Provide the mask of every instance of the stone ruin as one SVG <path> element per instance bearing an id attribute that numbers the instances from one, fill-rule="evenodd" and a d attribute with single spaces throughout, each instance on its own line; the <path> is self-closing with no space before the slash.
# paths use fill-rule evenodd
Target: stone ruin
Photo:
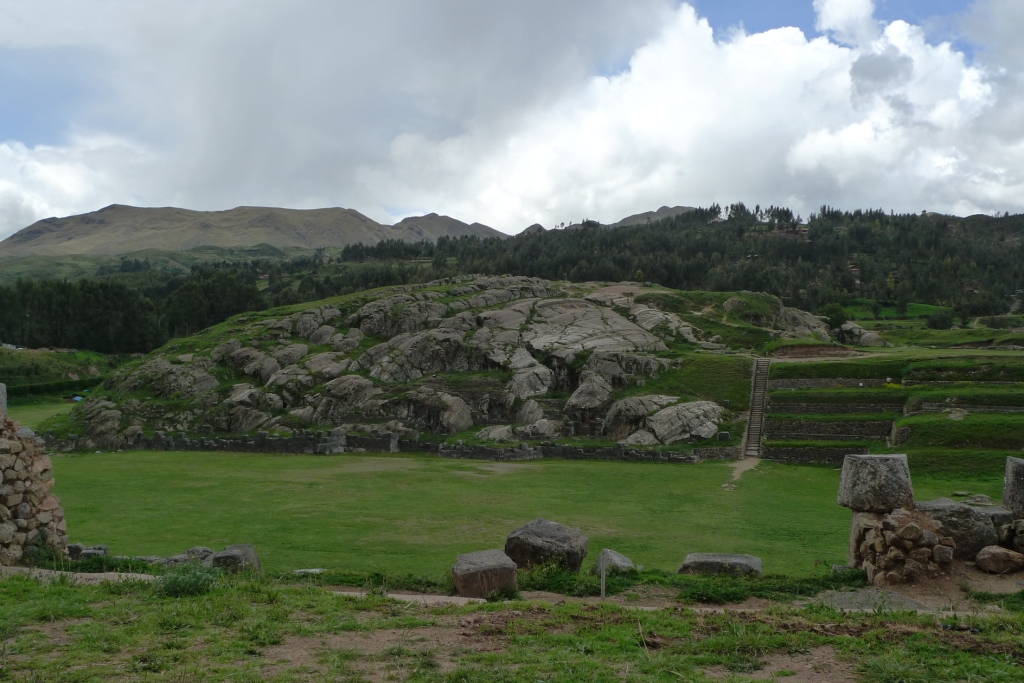
<path id="1" fill-rule="evenodd" d="M 6 388 L 4 384 L 0 384 L 0 565 L 9 566 L 21 563 L 33 557 L 49 553 L 64 554 L 67 542 L 66 523 L 60 501 L 52 492 L 54 482 L 50 458 L 46 455 L 44 443 L 28 427 L 22 427 L 8 418 Z"/>
<path id="2" fill-rule="evenodd" d="M 848 455 L 844 461 L 837 503 L 852 510 L 848 566 L 866 571 L 870 582 L 879 586 L 933 578 L 949 572 L 953 559 L 974 562 L 983 572 L 1002 573 L 1024 569 L 1024 489 L 1024 460 L 1008 457 L 1002 507 L 996 506 L 984 496 L 977 496 L 963 503 L 944 498 L 931 501 L 915 502 L 906 454 L 888 455 Z"/>

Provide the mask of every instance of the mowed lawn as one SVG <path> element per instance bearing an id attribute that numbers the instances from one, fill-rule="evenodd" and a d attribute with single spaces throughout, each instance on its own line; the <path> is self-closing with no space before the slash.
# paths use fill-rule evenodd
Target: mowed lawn
<path id="1" fill-rule="evenodd" d="M 38 402 L 12 403 L 8 408 L 8 414 L 11 419 L 23 425 L 34 429 L 45 420 L 58 415 L 70 412 L 76 404 L 70 401 L 56 400 L 52 399 Z"/>
<path id="2" fill-rule="evenodd" d="M 649 568 L 676 570 L 686 553 L 701 551 L 752 553 L 763 557 L 766 572 L 805 575 L 814 571 L 815 561 L 844 562 L 851 512 L 835 504 L 839 472 L 833 468 L 765 463 L 743 475 L 732 491 L 721 488 L 733 475 L 729 464 L 680 465 L 550 460 L 521 463 L 496 463 L 398 455 L 309 456 L 162 452 L 129 452 L 54 457 L 57 494 L 63 499 L 72 542 L 109 544 L 112 555 L 169 555 L 200 544 L 219 549 L 232 543 L 254 543 L 267 569 L 277 571 L 309 567 L 436 576 L 448 570 L 458 553 L 502 546 L 508 531 L 538 516 L 582 527 L 590 537 L 589 565 L 603 546 L 619 550 Z M 958 483 L 914 481 L 921 498 L 950 494 Z M 999 483 L 993 480 L 970 489 L 998 496 Z"/>

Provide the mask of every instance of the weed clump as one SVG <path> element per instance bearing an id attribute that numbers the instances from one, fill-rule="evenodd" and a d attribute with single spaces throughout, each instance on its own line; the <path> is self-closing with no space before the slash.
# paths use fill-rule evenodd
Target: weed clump
<path id="1" fill-rule="evenodd" d="M 197 562 L 190 562 L 170 569 L 154 582 L 155 591 L 163 596 L 176 598 L 203 595 L 209 593 L 215 585 L 220 575 L 220 570 L 206 567 Z"/>

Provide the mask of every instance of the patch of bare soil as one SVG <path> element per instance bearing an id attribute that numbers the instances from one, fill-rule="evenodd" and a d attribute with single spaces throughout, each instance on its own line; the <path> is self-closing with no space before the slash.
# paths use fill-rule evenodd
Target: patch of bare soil
<path id="1" fill-rule="evenodd" d="M 755 469 L 760 463 L 762 459 L 756 458 L 743 458 L 743 459 L 736 461 L 732 464 L 732 481 L 736 481 L 740 479 L 745 472 Z"/>
<path id="2" fill-rule="evenodd" d="M 804 653 L 781 653 L 772 655 L 764 660 L 764 667 L 759 671 L 742 674 L 752 680 L 783 680 L 789 683 L 818 683 L 825 681 L 832 683 L 854 683 L 858 680 L 852 664 L 838 659 L 831 647 L 819 647 Z M 705 670 L 705 674 L 714 679 L 723 680 L 735 675 L 723 667 L 712 667 Z"/>

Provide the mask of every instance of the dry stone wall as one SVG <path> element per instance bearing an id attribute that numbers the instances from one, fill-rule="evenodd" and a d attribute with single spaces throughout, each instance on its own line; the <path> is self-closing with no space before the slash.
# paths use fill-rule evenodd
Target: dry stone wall
<path id="1" fill-rule="evenodd" d="M 63 554 L 67 543 L 66 524 L 60 501 L 52 492 L 53 485 L 52 466 L 42 441 L 29 429 L 21 426 L 8 418 L 6 412 L 6 402 L 0 404 L 0 564 L 7 566 L 18 564 L 38 554 Z M 0 383 L 0 397 L 6 397 L 6 388 Z"/>

